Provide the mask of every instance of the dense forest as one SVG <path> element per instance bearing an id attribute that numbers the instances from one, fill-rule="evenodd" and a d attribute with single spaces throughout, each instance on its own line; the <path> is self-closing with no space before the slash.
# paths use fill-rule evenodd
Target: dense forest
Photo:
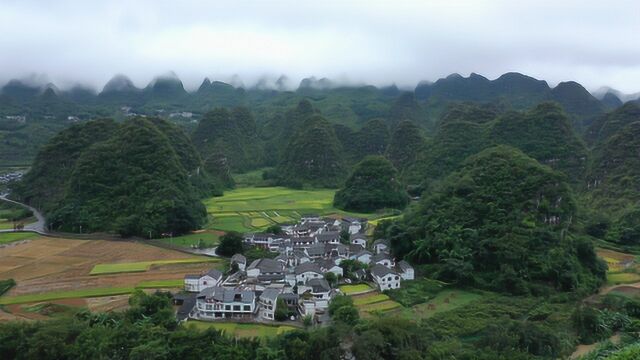
<path id="1" fill-rule="evenodd" d="M 206 212 L 199 199 L 222 191 L 215 178 L 208 175 L 198 154 L 180 128 L 163 120 L 136 117 L 119 124 L 111 120 L 91 121 L 70 127 L 59 134 L 39 153 L 31 169 L 14 189 L 12 195 L 43 210 L 47 216 L 48 225 L 51 230 L 74 232 L 92 232 L 101 231 L 114 232 L 124 235 L 152 236 L 168 232 L 182 233 L 199 228 L 206 220 Z"/>

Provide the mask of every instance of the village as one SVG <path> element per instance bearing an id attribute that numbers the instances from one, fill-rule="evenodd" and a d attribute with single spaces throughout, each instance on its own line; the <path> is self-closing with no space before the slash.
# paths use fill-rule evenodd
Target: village
<path id="1" fill-rule="evenodd" d="M 176 298 L 182 305 L 178 313 L 178 320 L 194 320 L 209 321 L 224 320 L 266 322 L 281 320 L 276 314 L 278 305 L 287 307 L 281 310 L 286 315 L 285 319 L 296 320 L 309 318 L 317 323 L 327 321 L 326 311 L 332 298 L 340 294 L 338 284 L 368 283 L 381 291 L 400 288 L 402 281 L 414 279 L 414 269 L 405 261 L 396 262 L 389 252 L 389 242 L 384 239 L 371 240 L 365 233 L 368 224 L 365 219 L 350 218 L 334 219 L 305 214 L 296 225 L 283 226 L 281 234 L 263 233 L 244 234 L 245 245 L 260 248 L 278 256 L 271 258 L 260 258 L 248 263 L 244 255 L 237 254 L 230 258 L 230 270 L 226 277 L 220 270 L 212 269 L 202 274 L 186 275 L 184 279 L 184 290 L 191 295 Z M 351 271 L 347 275 L 342 265 L 348 264 Z M 348 244 L 341 242 L 348 233 Z"/>

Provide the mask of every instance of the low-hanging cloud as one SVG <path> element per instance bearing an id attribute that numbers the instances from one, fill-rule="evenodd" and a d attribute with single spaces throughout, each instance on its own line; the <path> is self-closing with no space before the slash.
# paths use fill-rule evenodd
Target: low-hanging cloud
<path id="1" fill-rule="evenodd" d="M 454 72 L 465 75 L 475 71 L 492 79 L 507 71 L 517 71 L 555 83 L 566 80 L 577 80 L 591 90 L 607 84 L 628 93 L 640 90 L 640 47 L 636 41 L 640 30 L 640 2 L 530 1 L 338 1 L 304 2 L 292 0 L 270 1 L 95 1 L 66 0 L 53 2 L 4 0 L 0 5 L 0 81 L 41 73 L 61 87 L 83 82 L 99 88 L 116 73 L 125 73 L 139 86 L 144 86 L 157 74 L 175 71 L 189 89 L 197 87 L 204 77 L 226 80 L 237 74 L 249 86 L 267 75 L 274 79 L 285 73 L 294 84 L 307 76 L 326 77 L 352 83 L 415 85 L 421 80 L 434 80 Z"/>

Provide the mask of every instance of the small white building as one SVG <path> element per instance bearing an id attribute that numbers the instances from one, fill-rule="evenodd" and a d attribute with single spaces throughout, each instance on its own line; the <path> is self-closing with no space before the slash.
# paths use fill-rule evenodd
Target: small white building
<path id="1" fill-rule="evenodd" d="M 354 235 L 364 230 L 365 224 L 366 226 L 366 221 L 364 220 L 359 219 L 355 218 L 346 217 L 342 219 L 342 221 L 341 225 L 343 229 L 348 231 L 350 235 Z"/>
<path id="2" fill-rule="evenodd" d="M 304 263 L 299 265 L 295 267 L 294 271 L 296 280 L 296 283 L 301 284 L 306 284 L 309 280 L 323 278 L 323 274 L 322 270 L 318 264 L 314 262 Z"/>
<path id="3" fill-rule="evenodd" d="M 260 308 L 259 313 L 262 318 L 266 320 L 274 320 L 275 312 L 277 305 L 277 299 L 281 292 L 281 289 L 271 288 L 266 288 L 260 296 L 259 301 Z"/>
<path id="4" fill-rule="evenodd" d="M 385 266 L 379 264 L 375 264 L 370 268 L 370 272 L 373 280 L 377 285 L 380 291 L 392 289 L 396 289 L 400 288 L 401 278 L 399 274 L 394 270 Z"/>
<path id="5" fill-rule="evenodd" d="M 356 260 L 360 262 L 365 264 L 369 264 L 371 261 L 372 255 L 373 257 L 372 253 L 366 250 L 362 250 L 351 257 L 352 260 Z"/>
<path id="6" fill-rule="evenodd" d="M 363 247 L 364 248 L 366 248 L 368 239 L 367 239 L 366 235 L 362 234 L 355 234 L 357 235 L 353 235 L 350 240 L 351 244 L 359 245 Z"/>
<path id="7" fill-rule="evenodd" d="M 374 252 L 377 254 L 384 252 L 388 252 L 389 251 L 389 247 L 390 245 L 388 240 L 384 239 L 379 239 L 374 241 L 373 246 Z"/>
<path id="8" fill-rule="evenodd" d="M 343 269 L 337 263 L 337 262 L 332 259 L 325 259 L 327 260 L 322 260 L 318 261 L 318 265 L 319 264 L 321 269 L 324 274 L 330 272 L 334 273 L 337 277 L 342 277 L 344 273 Z"/>
<path id="9" fill-rule="evenodd" d="M 402 260 L 398 262 L 399 273 L 403 280 L 414 280 L 415 276 L 413 267 L 407 262 L 404 260 Z"/>
<path id="10" fill-rule="evenodd" d="M 184 280 L 184 290 L 188 292 L 199 292 L 205 289 L 205 288 L 217 286 L 222 282 L 223 274 L 219 271 L 215 269 L 212 269 L 203 274 L 197 275 L 185 275 Z"/>
<path id="11" fill-rule="evenodd" d="M 389 268 L 394 268 L 395 266 L 395 262 L 391 256 L 387 253 L 382 252 L 384 253 L 375 254 L 371 259 L 371 263 L 374 264 L 379 264 L 385 266 Z"/>
<path id="12" fill-rule="evenodd" d="M 230 265 L 237 264 L 239 270 L 241 271 L 245 271 L 246 269 L 247 262 L 246 257 L 241 254 L 236 254 L 232 256 L 230 261 Z"/>

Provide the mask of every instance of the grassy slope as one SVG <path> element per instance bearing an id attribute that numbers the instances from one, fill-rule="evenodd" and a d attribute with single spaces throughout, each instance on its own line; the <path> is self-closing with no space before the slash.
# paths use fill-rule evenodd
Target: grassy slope
<path id="1" fill-rule="evenodd" d="M 286 325 L 274 326 L 259 324 L 249 324 L 225 322 L 207 322 L 195 321 L 188 321 L 187 326 L 191 326 L 203 330 L 207 329 L 212 327 L 239 338 L 249 338 L 253 337 L 264 338 L 272 337 L 287 331 L 295 330 L 295 327 Z"/>
<path id="2" fill-rule="evenodd" d="M 35 233 L 25 232 L 17 232 L 15 233 L 0 233 L 0 244 L 5 244 L 10 243 L 16 241 L 30 239 L 38 237 L 39 235 Z"/>

